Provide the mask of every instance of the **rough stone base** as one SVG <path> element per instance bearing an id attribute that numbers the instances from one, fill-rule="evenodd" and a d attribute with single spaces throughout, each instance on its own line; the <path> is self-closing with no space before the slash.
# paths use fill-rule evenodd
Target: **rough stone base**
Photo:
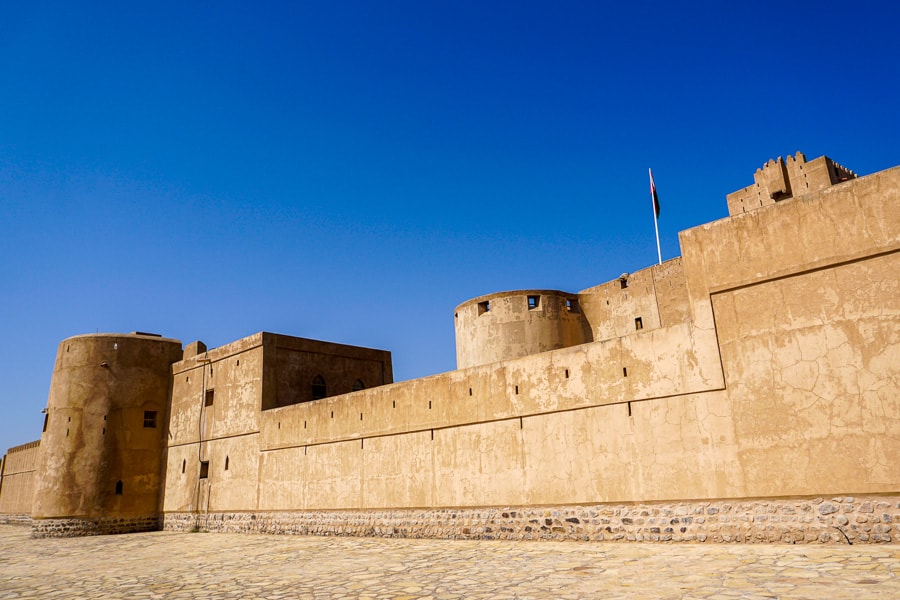
<path id="1" fill-rule="evenodd" d="M 187 513 L 166 513 L 163 520 L 164 530 L 234 532 L 309 535 L 463 539 L 564 540 L 643 542 L 778 543 L 900 543 L 900 496 L 790 499 L 594 505 L 584 506 L 336 511 L 249 512 L 197 514 Z"/>
<path id="2" fill-rule="evenodd" d="M 32 522 L 30 515 L 24 514 L 0 514 L 0 524 L 8 525 L 31 526 Z"/>
<path id="3" fill-rule="evenodd" d="M 67 519 L 33 519 L 31 537 L 36 538 L 61 537 L 70 537 L 98 535 L 132 533 L 150 531 L 155 531 L 161 529 L 160 515 L 148 515 L 150 516 L 124 517 L 104 517 L 92 519 L 73 518 Z"/>

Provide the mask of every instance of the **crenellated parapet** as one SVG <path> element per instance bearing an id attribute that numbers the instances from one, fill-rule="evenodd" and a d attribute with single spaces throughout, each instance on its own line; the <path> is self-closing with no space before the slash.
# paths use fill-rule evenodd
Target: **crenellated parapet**
<path id="1" fill-rule="evenodd" d="M 781 201 L 815 192 L 857 177 L 855 173 L 825 156 L 820 157 L 808 162 L 804 154 L 798 151 L 795 156 L 788 155 L 785 161 L 780 156 L 776 159 L 771 159 L 755 172 L 753 185 L 729 194 L 727 200 L 730 215 L 741 214 Z"/>

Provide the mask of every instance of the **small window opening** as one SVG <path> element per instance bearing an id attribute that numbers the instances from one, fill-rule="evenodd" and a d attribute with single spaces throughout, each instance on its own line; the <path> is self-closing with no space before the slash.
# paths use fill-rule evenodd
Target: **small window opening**
<path id="1" fill-rule="evenodd" d="M 429 410 L 432 409 L 432 401 L 430 401 L 429 400 L 428 405 Z"/>
<path id="2" fill-rule="evenodd" d="M 396 401 L 394 400 L 392 400 L 392 408 L 396 409 Z"/>
<path id="3" fill-rule="evenodd" d="M 214 400 L 215 394 L 214 389 L 208 389 L 205 394 L 204 406 L 209 407 L 214 405 Z"/>
<path id="4" fill-rule="evenodd" d="M 360 391 L 364 389 L 365 389 L 365 387 L 364 382 L 360 379 L 356 379 L 352 387 L 352 391 Z"/>
<path id="5" fill-rule="evenodd" d="M 515 394 L 518 395 L 519 393 L 519 387 L 517 384 L 515 387 Z"/>
<path id="6" fill-rule="evenodd" d="M 331 417 L 333 420 L 334 416 L 334 412 L 332 409 L 331 413 Z"/>
<path id="7" fill-rule="evenodd" d="M 362 422 L 363 418 L 363 413 L 360 413 L 360 419 Z"/>
<path id="8" fill-rule="evenodd" d="M 190 377 L 188 376 L 186 376 L 185 381 L 187 383 L 191 382 L 190 381 Z"/>
<path id="9" fill-rule="evenodd" d="M 209 461 L 201 461 L 200 464 L 199 479 L 207 479 L 209 470 Z"/>
<path id="10" fill-rule="evenodd" d="M 108 421 L 107 420 L 108 415 L 104 415 L 104 421 Z"/>
<path id="11" fill-rule="evenodd" d="M 628 416 L 631 417 L 632 417 L 632 408 L 630 400 L 627 404 Z"/>
<path id="12" fill-rule="evenodd" d="M 66 437 L 70 436 L 69 435 L 69 430 L 67 427 L 66 433 Z"/>
<path id="13" fill-rule="evenodd" d="M 324 379 L 321 375 L 317 375 L 313 380 L 311 388 L 312 390 L 312 399 L 315 400 L 321 399 L 326 397 L 327 390 L 326 383 Z"/>
<path id="14" fill-rule="evenodd" d="M 144 428 L 157 428 L 157 411 L 144 411 L 144 415 L 143 424 Z"/>
<path id="15" fill-rule="evenodd" d="M 184 474 L 186 469 L 186 459 L 184 459 L 183 458 L 181 471 L 183 475 Z"/>
<path id="16" fill-rule="evenodd" d="M 621 289 L 626 289 L 628 286 L 628 281 L 626 277 L 621 277 L 619 280 Z"/>
<path id="17" fill-rule="evenodd" d="M 213 367 L 210 363 L 210 366 L 209 373 L 212 378 L 213 375 Z"/>
<path id="18" fill-rule="evenodd" d="M 47 430 L 48 424 L 49 414 L 45 414 L 44 417 L 43 427 L 42 432 L 46 432 Z"/>
<path id="19" fill-rule="evenodd" d="M 624 366 L 622 370 L 623 372 L 623 377 L 627 377 L 627 368 L 625 367 Z"/>
<path id="20" fill-rule="evenodd" d="M 237 359 L 236 362 L 236 366 L 240 366 L 240 359 Z"/>
<path id="21" fill-rule="evenodd" d="M 365 448 L 364 447 L 364 439 L 359 440 L 361 441 L 361 449 Z"/>
<path id="22" fill-rule="evenodd" d="M 481 315 L 491 311 L 490 301 L 478 302 L 478 315 Z"/>
<path id="23" fill-rule="evenodd" d="M 640 331 L 643 327 L 642 320 L 641 316 L 634 319 L 635 325 L 635 329 Z"/>
<path id="24" fill-rule="evenodd" d="M 68 420 L 67 422 L 71 422 L 71 418 L 69 415 Z"/>
<path id="25" fill-rule="evenodd" d="M 540 302 L 540 295 L 527 295 L 528 310 L 533 310 L 539 308 Z"/>
<path id="26" fill-rule="evenodd" d="M 433 441 L 434 439 L 434 431 L 432 428 L 430 431 L 431 440 Z"/>
<path id="27" fill-rule="evenodd" d="M 106 429 L 104 426 L 102 429 L 102 435 L 105 436 L 105 433 Z"/>
<path id="28" fill-rule="evenodd" d="M 520 429 L 522 429 L 524 428 L 523 417 L 520 417 L 519 422 L 520 420 Z"/>
<path id="29" fill-rule="evenodd" d="M 473 395 L 472 388 L 469 388 L 468 393 L 469 391 L 469 396 L 472 396 Z"/>
<path id="30" fill-rule="evenodd" d="M 304 429 L 308 428 L 307 427 L 307 422 L 305 419 L 304 424 Z"/>
<path id="31" fill-rule="evenodd" d="M 565 371 L 565 378 L 569 378 L 569 371 L 567 368 Z"/>
<path id="32" fill-rule="evenodd" d="M 229 461 L 229 456 L 226 456 L 224 467 L 224 470 L 229 470 L 229 465 L 230 459 Z"/>
<path id="33" fill-rule="evenodd" d="M 122 495 L 123 493 L 123 482 L 120 480 L 116 482 L 115 489 L 115 494 L 118 495 Z"/>
<path id="34" fill-rule="evenodd" d="M 577 299 L 566 299 L 565 304 L 567 312 L 578 313 L 580 309 Z"/>

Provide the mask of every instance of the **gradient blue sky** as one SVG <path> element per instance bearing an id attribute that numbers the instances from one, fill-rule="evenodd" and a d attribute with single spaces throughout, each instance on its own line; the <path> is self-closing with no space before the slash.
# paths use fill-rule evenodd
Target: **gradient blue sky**
<path id="1" fill-rule="evenodd" d="M 58 342 L 81 333 L 145 331 L 216 346 L 262 330 L 392 350 L 397 381 L 454 369 L 453 308 L 469 298 L 505 289 L 544 288 L 578 291 L 657 261 L 646 168 L 653 167 L 663 209 L 659 223 L 664 259 L 679 255 L 677 231 L 726 216 L 725 194 L 752 183 L 752 172 L 769 158 L 802 150 L 810 159 L 825 154 L 863 175 L 897 165 L 900 5 L 896 2 L 696 3 L 331 1 L 311 3 L 167 2 L 8 2 L 0 6 L 0 370 L 0 450 L 38 438 Z"/>

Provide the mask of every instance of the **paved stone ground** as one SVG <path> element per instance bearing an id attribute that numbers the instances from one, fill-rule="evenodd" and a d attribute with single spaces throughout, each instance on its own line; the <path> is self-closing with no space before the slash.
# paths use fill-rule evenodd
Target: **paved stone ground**
<path id="1" fill-rule="evenodd" d="M 161 532 L 62 539 L 30 539 L 30 528 L 0 525 L 0 599 L 31 598 L 93 599 L 103 598 L 202 599 L 260 598 L 278 600 L 294 598 L 333 599 L 440 599 L 713 598 L 822 598 L 837 599 L 900 598 L 900 546 L 856 545 L 852 546 L 722 545 L 419 540 Z"/>

